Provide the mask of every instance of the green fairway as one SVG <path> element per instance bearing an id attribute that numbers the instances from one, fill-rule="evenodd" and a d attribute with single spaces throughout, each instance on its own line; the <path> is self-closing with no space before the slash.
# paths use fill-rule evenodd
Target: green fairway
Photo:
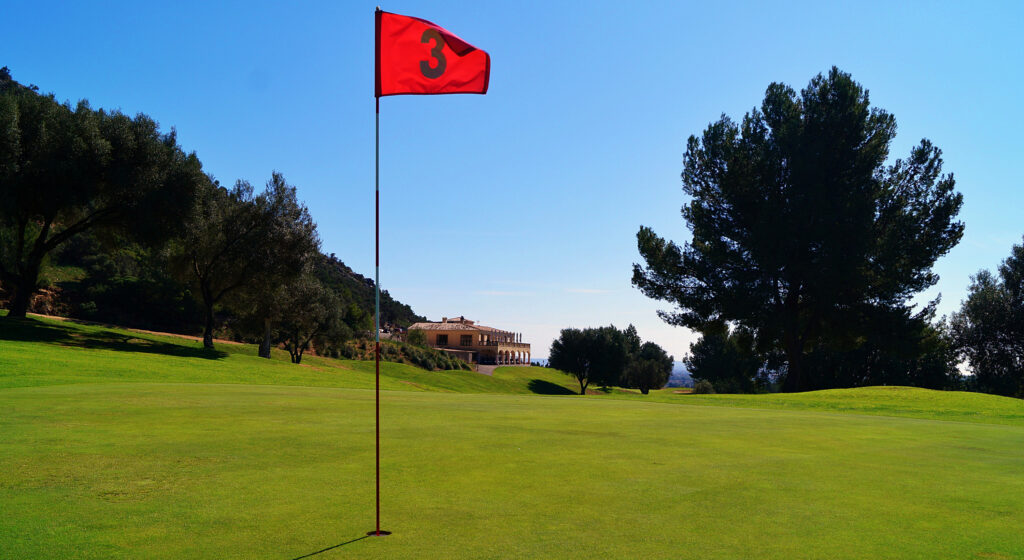
<path id="1" fill-rule="evenodd" d="M 543 368 L 500 368 L 493 377 L 467 372 L 429 372 L 399 365 L 386 365 L 382 398 L 383 528 L 395 532 L 388 538 L 361 538 L 374 523 L 373 364 L 312 359 L 300 366 L 253 357 L 251 348 L 219 344 L 218 353 L 206 354 L 194 342 L 114 330 L 44 321 L 13 326 L 0 321 L 0 558 L 296 558 L 329 548 L 315 558 L 1024 558 L 1024 425 L 1021 401 L 980 395 L 888 388 L 789 395 L 737 396 L 678 395 L 666 390 L 646 397 L 623 393 L 588 397 L 534 395 L 554 385 L 570 389 L 575 380 Z"/>

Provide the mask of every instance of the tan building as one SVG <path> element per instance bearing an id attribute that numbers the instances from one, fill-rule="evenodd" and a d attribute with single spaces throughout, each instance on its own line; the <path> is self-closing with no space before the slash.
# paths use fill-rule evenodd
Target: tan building
<path id="1" fill-rule="evenodd" d="M 409 331 L 417 330 L 425 332 L 427 345 L 452 354 L 470 363 L 502 365 L 530 365 L 530 344 L 522 342 L 522 333 L 515 333 L 481 325 L 460 316 L 456 318 L 442 318 L 442 322 L 424 322 L 416 323 L 408 327 Z"/>

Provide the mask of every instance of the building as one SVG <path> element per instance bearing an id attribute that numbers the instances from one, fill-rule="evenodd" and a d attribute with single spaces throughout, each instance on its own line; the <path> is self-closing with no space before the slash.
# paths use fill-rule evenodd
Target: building
<path id="1" fill-rule="evenodd" d="M 416 323 L 408 327 L 408 331 L 419 330 L 425 334 L 427 344 L 432 347 L 452 354 L 470 363 L 502 365 L 530 365 L 530 344 L 522 342 L 522 334 L 502 330 L 477 324 L 473 321 L 460 316 L 456 318 L 442 318 L 441 322 L 424 322 Z"/>

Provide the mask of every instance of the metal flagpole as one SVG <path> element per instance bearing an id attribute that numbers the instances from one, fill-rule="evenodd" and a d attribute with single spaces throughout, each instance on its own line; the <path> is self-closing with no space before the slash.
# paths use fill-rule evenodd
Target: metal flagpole
<path id="1" fill-rule="evenodd" d="M 375 118 L 376 122 L 375 171 L 375 326 L 376 330 L 375 351 L 375 414 L 376 448 L 376 534 L 380 536 L 380 452 L 379 407 L 380 403 L 379 388 L 380 348 L 380 303 L 379 270 L 379 165 L 379 97 L 376 97 L 376 113 Z"/>
<path id="2" fill-rule="evenodd" d="M 379 112 L 380 102 L 379 91 L 375 91 L 375 98 L 375 209 L 375 359 L 375 425 L 376 469 L 376 529 L 366 534 L 376 536 L 385 536 L 391 533 L 380 529 L 380 384 L 379 380 L 380 368 L 380 280 L 379 275 L 380 261 L 379 256 L 380 250 L 379 227 L 380 223 L 379 206 L 379 167 L 380 121 Z M 379 24 L 381 11 L 379 5 L 375 11 L 375 48 L 376 52 L 375 71 L 378 75 L 375 79 L 379 82 L 380 60 L 379 62 L 380 34 Z"/>
<path id="3" fill-rule="evenodd" d="M 389 531 L 380 531 L 380 388 L 379 378 L 380 364 L 380 317 L 379 256 L 380 243 L 379 238 L 379 105 L 379 97 L 375 97 L 376 104 L 375 187 L 375 330 L 375 370 L 376 374 L 375 399 L 376 465 L 376 529 L 367 533 L 368 535 L 379 536 L 390 535 Z"/>

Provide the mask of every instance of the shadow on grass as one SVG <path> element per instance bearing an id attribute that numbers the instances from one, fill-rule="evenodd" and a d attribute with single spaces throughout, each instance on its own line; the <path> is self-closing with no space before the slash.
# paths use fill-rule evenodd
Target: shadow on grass
<path id="1" fill-rule="evenodd" d="M 552 395 L 570 395 L 575 394 L 575 392 L 560 385 L 541 379 L 533 379 L 528 382 L 528 389 L 535 394 Z"/>
<path id="2" fill-rule="evenodd" d="M 341 543 L 316 551 L 305 555 L 299 556 L 291 560 L 299 560 L 311 557 L 315 555 L 319 554 L 365 539 L 369 538 L 370 535 L 365 535 L 346 542 Z"/>
<path id="3" fill-rule="evenodd" d="M 157 354 L 180 357 L 193 357 L 209 359 L 220 359 L 228 356 L 225 352 L 163 342 L 138 337 L 130 333 L 120 333 L 105 329 L 91 330 L 83 330 L 76 328 L 74 323 L 63 325 L 46 323 L 33 318 L 17 319 L 2 317 L 0 321 L 0 340 L 31 342 L 40 342 L 74 347 Z"/>

